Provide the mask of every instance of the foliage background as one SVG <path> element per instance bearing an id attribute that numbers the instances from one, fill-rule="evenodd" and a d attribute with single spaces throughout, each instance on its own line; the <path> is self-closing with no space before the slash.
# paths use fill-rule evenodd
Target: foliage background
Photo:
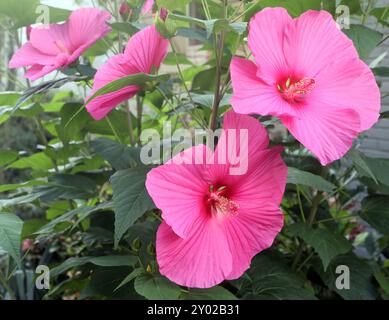
<path id="1" fill-rule="evenodd" d="M 155 234 L 161 217 L 143 186 L 148 168 L 139 161 L 139 133 L 146 128 L 155 128 L 162 131 L 164 121 L 172 120 L 176 127 L 200 127 L 208 124 L 215 101 L 215 92 L 221 91 L 219 115 L 229 109 L 230 86 L 229 65 L 232 55 L 241 51 L 246 34 L 246 21 L 265 6 L 283 6 L 295 17 L 307 10 L 324 8 L 337 17 L 336 7 L 341 4 L 349 6 L 352 16 L 351 28 L 344 31 L 353 41 L 363 59 L 371 65 L 379 83 L 389 75 L 389 67 L 382 64 L 384 56 L 371 62 L 371 52 L 384 44 L 388 37 L 389 11 L 381 2 L 351 0 L 333 1 L 301 0 L 285 1 L 281 0 L 237 1 L 223 10 L 222 1 L 158 0 L 158 5 L 174 11 L 165 24 L 158 22 L 160 31 L 166 35 L 175 30 L 179 36 L 196 40 L 210 58 L 203 64 L 193 64 L 184 53 L 169 52 L 163 70 L 169 70 L 167 77 L 151 79 L 155 88 L 144 97 L 143 114 L 139 117 L 134 100 L 112 112 L 110 118 L 113 128 L 106 120 L 94 122 L 84 109 L 83 104 L 97 66 L 115 51 L 120 50 L 130 36 L 150 20 L 138 20 L 142 0 L 134 1 L 134 16 L 124 20 L 118 13 L 119 1 L 100 1 L 99 6 L 104 7 L 114 15 L 111 34 L 87 51 L 76 67 L 58 72 L 53 79 L 30 86 L 17 71 L 6 69 L 7 62 L 25 38 L 25 27 L 36 22 L 38 0 L 1 0 L 0 7 L 2 54 L 1 80 L 4 91 L 0 92 L 0 132 L 2 136 L 0 150 L 0 298 L 5 299 L 389 299 L 389 160 L 368 157 L 360 151 L 358 141 L 344 159 L 324 168 L 289 134 L 278 134 L 279 122 L 266 116 L 259 119 L 271 131 L 272 143 L 286 146 L 284 158 L 289 167 L 288 185 L 282 205 L 286 223 L 272 248 L 256 256 L 251 267 L 241 279 L 224 283 L 211 289 L 191 289 L 180 287 L 159 275 L 155 255 Z M 51 267 L 51 290 L 38 290 L 34 287 L 36 266 L 43 264 Z M 347 265 L 351 272 L 351 290 L 340 290 L 335 287 L 337 265 Z M 50 22 L 63 21 L 69 14 L 68 10 L 50 7 Z M 197 2 L 201 17 L 187 17 L 185 6 Z M 213 38 L 225 37 L 223 50 L 218 51 Z M 201 4 L 209 8 L 213 21 L 207 21 Z M 144 84 L 145 78 L 129 78 L 132 83 Z M 134 142 L 129 135 L 129 124 L 134 128 Z M 220 76 L 221 88 L 215 88 Z M 387 112 L 382 112 L 381 117 L 388 118 Z"/>

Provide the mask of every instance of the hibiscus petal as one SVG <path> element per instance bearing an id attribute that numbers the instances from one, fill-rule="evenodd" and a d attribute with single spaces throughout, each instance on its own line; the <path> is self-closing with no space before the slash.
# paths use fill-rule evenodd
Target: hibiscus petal
<path id="1" fill-rule="evenodd" d="M 146 1 L 142 8 L 141 12 L 143 13 L 147 13 L 152 12 L 152 11 L 154 4 L 154 0 L 146 0 Z"/>
<path id="2" fill-rule="evenodd" d="M 100 96 L 97 97 L 87 104 L 86 109 L 94 119 L 98 121 L 104 118 L 118 105 L 122 102 L 131 99 L 138 91 L 132 87 L 127 87 L 129 88 L 124 88 L 117 91 Z"/>
<path id="3" fill-rule="evenodd" d="M 330 65 L 319 73 L 317 77 L 318 84 L 316 88 L 312 91 L 310 99 L 321 102 L 341 108 L 351 108 L 359 113 L 361 122 L 360 132 L 366 130 L 372 127 L 378 121 L 381 103 L 380 91 L 375 79 L 374 75 L 370 69 L 363 61 L 358 58 L 350 59 L 346 59 L 333 61 Z"/>
<path id="4" fill-rule="evenodd" d="M 248 43 L 250 49 L 261 72 L 265 77 L 276 81 L 284 72 L 287 65 L 283 49 L 284 31 L 286 27 L 292 20 L 285 8 L 266 8 L 255 15 L 250 22 L 249 28 Z"/>
<path id="5" fill-rule="evenodd" d="M 267 148 L 269 141 L 267 133 L 265 129 L 258 120 L 250 116 L 237 114 L 233 111 L 228 111 L 224 116 L 223 130 L 217 145 L 214 156 L 214 165 L 207 167 L 210 174 L 210 180 L 214 183 L 223 180 L 223 184 L 234 185 L 247 171 L 249 163 L 255 156 L 259 152 Z"/>
<path id="6" fill-rule="evenodd" d="M 288 25 L 285 31 L 285 37 L 284 48 L 285 54 L 288 58 L 288 64 L 297 77 L 309 77 L 314 78 L 319 71 L 335 61 L 346 57 L 351 58 L 357 58 L 358 54 L 351 40 L 342 32 L 339 29 L 331 14 L 325 11 L 317 11 L 309 10 L 296 19 Z"/>
<path id="7" fill-rule="evenodd" d="M 341 109 L 323 104 L 310 103 L 310 104 L 301 108 L 299 116 L 295 118 L 289 117 L 280 118 L 283 123 L 289 130 L 295 138 L 299 141 L 319 159 L 322 165 L 326 165 L 341 158 L 352 146 L 352 142 L 357 136 L 360 130 L 360 118 L 358 113 L 351 109 Z"/>
<path id="8" fill-rule="evenodd" d="M 187 238 L 183 239 L 176 235 L 170 227 L 164 222 L 160 226 L 157 233 L 156 250 L 160 273 L 176 283 L 183 286 L 201 288 L 208 288 L 216 285 L 223 281 L 230 274 L 232 265 L 232 258 L 228 248 L 228 244 L 218 221 L 212 220 L 203 221 L 194 224 Z"/>
<path id="9" fill-rule="evenodd" d="M 231 102 L 234 109 L 237 113 L 246 114 L 275 115 L 275 116 L 286 115 L 295 116 L 296 112 L 294 108 L 282 98 L 275 83 L 271 85 L 258 78 L 257 73 L 258 67 L 252 62 L 250 60 L 234 57 L 231 64 L 231 75 L 233 90 L 233 96 Z"/>
<path id="10" fill-rule="evenodd" d="M 52 24 L 46 27 L 42 27 L 32 28 L 30 35 L 30 41 L 33 47 L 46 54 L 51 55 L 57 55 L 61 53 L 70 53 L 72 46 L 69 37 L 68 22 L 62 24 Z"/>
<path id="11" fill-rule="evenodd" d="M 13 56 L 9 63 L 9 67 L 12 68 L 31 66 L 35 64 L 48 65 L 53 65 L 55 62 L 55 56 L 46 54 L 34 48 L 30 42 L 25 43 Z"/>
<path id="12" fill-rule="evenodd" d="M 154 67 L 158 69 L 162 61 L 167 54 L 168 50 L 169 41 L 161 37 L 154 24 L 140 31 L 133 36 L 128 43 L 125 50 L 124 54 L 129 63 L 135 67 L 141 72 L 146 73 L 151 73 L 153 68 Z"/>
<path id="13" fill-rule="evenodd" d="M 206 193 L 209 188 L 209 184 L 204 178 L 205 165 L 199 164 L 177 164 L 177 161 L 174 157 L 170 162 L 166 164 L 153 169 L 148 173 L 146 181 L 146 187 L 156 206 L 161 209 L 163 218 L 179 237 L 183 238 L 187 238 L 189 234 L 198 221 L 208 216 L 205 206 L 205 198 Z M 184 153 L 178 156 L 184 159 L 187 158 L 186 153 L 193 157 L 197 154 L 207 155 L 207 148 L 203 145 L 198 146 L 187 150 Z M 192 153 L 193 149 L 199 150 Z"/>
<path id="14" fill-rule="evenodd" d="M 268 248 L 272 245 L 274 240 L 283 227 L 283 215 L 278 207 L 269 203 L 251 202 L 249 200 L 248 204 L 253 204 L 249 207 L 248 205 L 242 206 L 237 216 L 225 220 L 224 227 L 224 232 L 227 238 L 229 249 L 232 255 L 232 270 L 226 279 L 237 279 L 249 268 L 252 258 L 258 253 Z"/>
<path id="15" fill-rule="evenodd" d="M 95 98 L 87 104 L 86 108 L 95 120 L 101 120 L 113 109 L 120 103 L 133 97 L 139 89 L 137 86 L 128 86 L 117 91 L 100 96 Z M 120 54 L 110 58 L 101 68 L 99 68 L 94 78 L 94 84 L 92 94 L 106 85 L 111 82 L 126 76 L 137 73 L 136 69 L 125 63 L 124 55 Z"/>
<path id="16" fill-rule="evenodd" d="M 280 205 L 285 189 L 287 177 L 287 167 L 281 157 L 283 147 L 275 147 L 273 148 L 257 152 L 250 160 L 248 172 L 238 180 L 234 186 L 231 196 L 233 200 L 239 203 L 249 201 L 251 201 L 255 203 L 259 201 Z"/>
<path id="17" fill-rule="evenodd" d="M 34 81 L 50 73 L 58 68 L 58 66 L 52 65 L 43 65 L 35 64 L 25 72 L 24 77 L 29 79 L 32 81 Z"/>
<path id="18" fill-rule="evenodd" d="M 77 51 L 73 53 L 78 56 L 89 47 L 93 44 L 99 39 L 102 38 L 110 32 L 111 28 L 106 24 L 107 20 L 111 20 L 111 15 L 107 11 L 103 11 L 95 8 L 82 8 L 72 13 L 69 19 L 68 25 L 69 33 L 69 39 L 72 46 L 72 51 Z"/>

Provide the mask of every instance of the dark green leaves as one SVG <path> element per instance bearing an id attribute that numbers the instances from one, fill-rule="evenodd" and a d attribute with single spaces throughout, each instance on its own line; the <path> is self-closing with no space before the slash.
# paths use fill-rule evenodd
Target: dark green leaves
<path id="1" fill-rule="evenodd" d="M 385 185 L 389 185 L 389 159 L 372 158 L 368 157 L 362 153 L 356 150 L 351 150 L 348 155 L 353 159 L 354 165 L 356 169 L 360 175 L 373 179 L 375 182 L 379 182 Z"/>
<path id="2" fill-rule="evenodd" d="M 95 152 L 101 156 L 102 158 L 110 163 L 114 169 L 118 170 L 127 169 L 135 166 L 140 163 L 140 152 L 139 148 L 132 148 L 127 146 L 105 138 L 100 138 L 95 140 L 90 143 Z"/>
<path id="3" fill-rule="evenodd" d="M 308 186 L 314 188 L 318 190 L 329 192 L 333 191 L 335 187 L 333 184 L 327 181 L 323 178 L 321 176 L 315 175 L 309 172 L 303 171 L 300 170 L 289 166 L 288 171 L 288 178 L 287 182 L 291 184 L 302 185 Z"/>
<path id="4" fill-rule="evenodd" d="M 291 225 L 289 229 L 292 235 L 297 236 L 303 239 L 305 243 L 313 247 L 314 249 L 319 255 L 323 264 L 324 270 L 326 270 L 329 264 L 333 258 L 341 254 L 346 253 L 352 249 L 352 245 L 343 237 L 326 229 L 314 229 L 306 224 L 299 223 Z"/>
<path id="5" fill-rule="evenodd" d="M 145 274 L 136 278 L 135 283 L 135 289 L 137 293 L 150 300 L 171 300 L 178 299 L 181 293 L 180 287 L 161 276 L 156 276 Z"/>
<path id="6" fill-rule="evenodd" d="M 371 196 L 365 199 L 363 202 L 361 217 L 369 223 L 373 227 L 382 233 L 389 235 L 389 196 L 380 196 Z"/>
<path id="7" fill-rule="evenodd" d="M 4 213 L 0 213 L 0 248 L 7 252 L 15 261 L 20 268 L 21 266 L 21 258 L 20 254 L 21 246 L 21 236 L 23 225 L 23 221 L 17 216 L 13 214 Z"/>
<path id="8" fill-rule="evenodd" d="M 15 28 L 31 25 L 35 24 L 40 15 L 44 14 L 46 9 L 48 9 L 49 17 L 49 22 L 52 23 L 66 20 L 71 12 L 64 9 L 56 8 L 45 5 L 40 6 L 39 8 L 40 2 L 39 0 L 20 0 L 16 1 L 10 0 L 4 0 L 0 2 L 0 14 L 7 16 L 13 19 Z"/>
<path id="9" fill-rule="evenodd" d="M 117 246 L 120 240 L 129 227 L 133 225 L 136 220 L 142 216 L 145 212 L 154 208 L 155 206 L 147 192 L 145 185 L 146 175 L 151 168 L 132 168 L 134 169 L 120 170 L 111 177 L 111 181 L 113 189 L 113 199 L 115 211 L 115 246 Z"/>
<path id="10" fill-rule="evenodd" d="M 345 29 L 344 32 L 353 42 L 361 58 L 361 59 L 365 60 L 369 58 L 370 54 L 382 39 L 382 34 L 365 26 L 361 25 L 351 25 L 349 29 Z"/>
<path id="11" fill-rule="evenodd" d="M 286 262 L 281 255 L 275 252 L 262 252 L 253 259 L 250 269 L 247 273 L 251 280 L 247 286 L 243 285 L 242 292 L 245 296 L 242 298 L 257 299 L 278 300 L 315 299 L 314 294 L 305 288 L 305 281 L 296 274 L 292 272 Z"/>
<path id="12" fill-rule="evenodd" d="M 3 166 L 17 159 L 19 153 L 13 150 L 0 149 L 0 166 Z"/>
<path id="13" fill-rule="evenodd" d="M 120 90 L 121 89 L 129 86 L 133 86 L 144 87 L 146 84 L 148 88 L 149 87 L 158 83 L 163 82 L 169 79 L 170 75 L 150 75 L 142 73 L 136 74 L 121 78 L 110 83 L 95 92 L 88 100 L 85 104 L 87 104 L 94 99 L 99 96 Z"/>
<path id="14" fill-rule="evenodd" d="M 194 288 L 188 290 L 190 291 L 183 297 L 188 300 L 235 300 L 237 299 L 231 292 L 224 288 L 220 286 L 216 286 L 208 289 L 198 289 Z"/>
<path id="15" fill-rule="evenodd" d="M 64 262 L 60 265 L 56 267 L 51 270 L 51 275 L 55 277 L 56 276 L 72 268 L 79 267 L 88 263 L 93 264 L 97 266 L 107 267 L 128 266 L 133 266 L 137 260 L 135 256 L 127 256 L 112 255 L 108 256 L 88 257 L 90 256 L 82 257 L 70 258 Z"/>
<path id="16" fill-rule="evenodd" d="M 377 294 L 375 289 L 371 281 L 373 270 L 366 261 L 361 260 L 351 253 L 350 254 L 339 256 L 333 260 L 326 272 L 319 271 L 323 280 L 328 287 L 338 293 L 343 298 L 347 300 L 372 300 L 376 298 Z M 349 271 L 350 289 L 345 289 L 337 288 L 336 281 L 341 274 L 337 269 L 340 266 L 345 266 Z"/>

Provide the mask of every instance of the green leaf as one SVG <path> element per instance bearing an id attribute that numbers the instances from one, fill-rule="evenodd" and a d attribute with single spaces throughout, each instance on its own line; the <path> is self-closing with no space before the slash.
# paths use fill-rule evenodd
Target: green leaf
<path id="1" fill-rule="evenodd" d="M 17 216 L 13 214 L 4 213 L 0 213 L 0 248 L 5 251 L 14 259 L 20 269 L 21 265 L 21 258 L 20 254 L 21 246 L 21 237 L 23 225 L 23 221 Z"/>
<path id="2" fill-rule="evenodd" d="M 145 270 L 142 268 L 136 268 L 123 280 L 115 290 L 117 290 L 127 284 L 133 280 L 137 277 L 145 273 Z"/>
<path id="3" fill-rule="evenodd" d="M 199 26 L 204 28 L 206 32 L 206 39 L 210 38 L 212 34 L 216 33 L 222 30 L 228 30 L 233 31 L 240 35 L 241 35 L 245 32 L 247 28 L 247 24 L 243 23 L 235 23 L 231 24 L 227 19 L 218 19 L 204 20 L 188 16 L 176 14 L 169 14 L 169 18 L 173 20 L 182 21 Z"/>
<path id="4" fill-rule="evenodd" d="M 21 169 L 28 169 L 30 168 L 34 170 L 47 170 L 53 168 L 53 164 L 51 159 L 43 152 L 39 152 L 30 156 L 21 158 L 18 160 L 9 165 L 8 168 Z"/>
<path id="5" fill-rule="evenodd" d="M 244 20 L 247 21 L 258 12 L 263 9 L 267 7 L 282 7 L 288 10 L 289 14 L 295 17 L 300 15 L 306 11 L 310 9 L 318 10 L 322 9 L 322 2 L 326 6 L 331 7 L 327 4 L 334 2 L 328 0 L 323 2 L 322 0 L 292 0 L 294 1 L 286 0 L 262 0 L 253 5 L 251 4 L 251 6 L 246 15 Z"/>
<path id="6" fill-rule="evenodd" d="M 288 178 L 287 182 L 291 184 L 308 186 L 314 188 L 318 190 L 329 192 L 333 191 L 336 187 L 331 183 L 322 178 L 321 176 L 315 175 L 309 172 L 303 171 L 300 170 L 289 166 L 288 171 Z"/>
<path id="7" fill-rule="evenodd" d="M 49 181 L 46 185 L 38 186 L 34 188 L 34 192 L 39 193 L 42 201 L 48 201 L 56 200 L 60 198 L 65 199 L 86 199 L 92 197 L 95 193 L 97 189 L 96 183 L 92 180 L 86 177 L 79 174 L 58 174 L 49 177 Z"/>
<path id="8" fill-rule="evenodd" d="M 126 33 L 130 35 L 131 36 L 143 29 L 144 25 L 138 23 L 126 22 L 115 22 L 111 24 L 109 24 L 112 28 L 114 30 Z"/>
<path id="9" fill-rule="evenodd" d="M 389 197 L 387 196 L 375 195 L 377 196 L 370 196 L 363 201 L 362 208 L 361 217 L 381 233 L 389 235 Z"/>
<path id="10" fill-rule="evenodd" d="M 7 16 L 13 19 L 15 23 L 13 27 L 18 28 L 35 24 L 38 18 L 43 13 L 39 11 L 36 12 L 40 4 L 40 0 L 20 0 L 16 1 L 10 0 L 4 0 L 0 2 L 0 14 Z M 49 9 L 49 15 L 50 23 L 52 23 L 66 20 L 70 14 L 69 10 L 43 5 Z"/>
<path id="11" fill-rule="evenodd" d="M 25 188 L 40 185 L 45 184 L 45 182 L 43 181 L 33 180 L 25 182 L 16 184 L 6 184 L 0 185 L 0 192 L 3 192 L 16 190 L 21 188 Z"/>
<path id="12" fill-rule="evenodd" d="M 132 298 L 140 298 L 136 294 L 131 286 L 127 286 L 123 287 L 116 291 L 115 289 L 123 278 L 129 271 L 129 267 L 121 267 L 101 268 L 97 267 L 92 273 L 90 282 L 87 285 L 80 293 L 79 299 L 84 299 L 88 298 L 110 300 L 122 300 Z"/>
<path id="13" fill-rule="evenodd" d="M 3 166 L 8 164 L 11 162 L 12 162 L 17 159 L 18 155 L 18 152 L 13 150 L 1 149 L 0 150 L 0 166 Z"/>
<path id="14" fill-rule="evenodd" d="M 365 176 L 381 183 L 389 186 L 389 159 L 373 158 L 365 156 L 364 154 L 356 150 L 352 150 L 349 154 L 352 158 L 356 169 L 361 176 Z"/>
<path id="15" fill-rule="evenodd" d="M 389 27 L 389 11 L 388 7 L 375 7 L 377 8 L 373 8 L 369 13 L 371 15 L 375 16 L 377 19 L 379 23 L 386 27 Z"/>
<path id="16" fill-rule="evenodd" d="M 343 237 L 326 229 L 315 229 L 305 224 L 301 223 L 297 223 L 290 226 L 289 229 L 292 235 L 297 236 L 304 240 L 304 242 L 311 246 L 319 255 L 323 264 L 324 270 L 326 270 L 331 261 L 337 256 L 348 252 L 352 249 L 352 245 Z"/>
<path id="17" fill-rule="evenodd" d="M 231 292 L 224 288 L 220 286 L 216 286 L 208 289 L 197 289 L 195 288 L 189 289 L 189 293 L 185 296 L 185 299 L 190 300 L 235 300 L 237 299 Z"/>
<path id="18" fill-rule="evenodd" d="M 371 160 L 359 151 L 355 149 L 353 149 L 348 152 L 347 157 L 351 157 L 354 165 L 361 175 L 366 176 L 372 178 L 377 184 L 377 180 L 375 175 L 371 168 L 372 165 Z"/>
<path id="19" fill-rule="evenodd" d="M 89 257 L 91 256 L 70 258 L 66 260 L 61 264 L 51 270 L 50 274 L 55 277 L 61 274 L 70 269 L 74 268 L 79 267 L 88 263 L 103 267 L 132 266 L 136 265 L 137 259 L 135 256 L 123 255 L 111 255 L 107 256 Z"/>
<path id="20" fill-rule="evenodd" d="M 151 75 L 143 73 L 139 73 L 125 77 L 123 77 L 112 82 L 111 82 L 98 90 L 89 98 L 85 104 L 86 106 L 90 102 L 97 97 L 113 92 L 117 91 L 123 88 L 131 86 L 135 86 L 142 87 L 146 85 L 149 87 L 149 84 L 155 85 L 155 84 L 166 81 L 170 78 L 170 75 Z"/>
<path id="21" fill-rule="evenodd" d="M 101 204 L 94 207 L 90 206 L 82 206 L 66 213 L 58 217 L 51 221 L 46 225 L 41 228 L 36 234 L 48 234 L 53 233 L 57 226 L 65 223 L 71 225 L 77 217 L 77 221 L 73 225 L 74 228 L 78 224 L 84 219 L 91 215 L 93 213 L 104 210 L 111 209 L 113 204 L 110 202 L 106 202 Z"/>
<path id="22" fill-rule="evenodd" d="M 336 257 L 331 263 L 326 272 L 323 271 L 322 268 L 318 267 L 317 271 L 327 286 L 332 290 L 338 293 L 343 298 L 347 300 L 373 300 L 377 298 L 377 293 L 372 282 L 372 278 L 373 270 L 367 262 L 357 258 L 354 254 L 350 253 L 349 254 Z M 349 268 L 350 274 L 350 289 L 336 289 L 336 279 L 341 275 L 335 271 L 338 266 L 345 266 Z"/>
<path id="23" fill-rule="evenodd" d="M 121 170 L 130 168 L 135 166 L 141 164 L 140 155 L 140 149 L 133 147 L 132 148 L 109 139 L 105 138 L 100 138 L 91 142 L 90 144 L 94 151 L 105 160 L 109 162 L 115 170 Z"/>
<path id="24" fill-rule="evenodd" d="M 180 287 L 161 276 L 155 276 L 146 274 L 137 277 L 134 284 L 136 292 L 144 297 L 149 300 L 171 300 L 178 299 L 181 293 Z"/>
<path id="25" fill-rule="evenodd" d="M 14 106 L 22 95 L 22 93 L 18 92 L 0 92 L 0 106 Z"/>
<path id="26" fill-rule="evenodd" d="M 349 29 L 345 29 L 344 32 L 353 42 L 361 58 L 361 59 L 365 60 L 369 58 L 370 54 L 376 47 L 382 38 L 382 34 L 379 32 L 362 25 L 356 25 L 352 24 Z"/>
<path id="27" fill-rule="evenodd" d="M 138 219 L 147 211 L 156 207 L 147 192 L 145 185 L 146 175 L 151 168 L 131 168 L 133 169 L 122 170 L 117 172 L 111 177 L 111 181 L 113 189 L 113 200 L 115 211 L 115 248 L 124 234 L 134 223 Z"/>
<path id="28" fill-rule="evenodd" d="M 168 9 L 172 11 L 177 10 L 186 11 L 186 7 L 192 0 L 157 0 L 157 4 L 159 8 L 164 8 Z"/>
<path id="29" fill-rule="evenodd" d="M 306 289 L 304 279 L 299 277 L 296 273 L 293 273 L 280 253 L 268 251 L 258 254 L 253 260 L 251 266 L 247 273 L 251 281 L 240 290 L 245 294 L 244 298 L 274 300 L 311 300 L 316 299 L 313 292 Z"/>
<path id="30" fill-rule="evenodd" d="M 385 77 L 389 77 L 389 67 L 377 67 L 373 69 L 373 71 L 376 76 Z"/>

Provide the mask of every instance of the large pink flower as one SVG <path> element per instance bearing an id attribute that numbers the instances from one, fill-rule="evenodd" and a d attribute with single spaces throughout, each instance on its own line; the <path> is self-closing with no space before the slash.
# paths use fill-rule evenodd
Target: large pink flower
<path id="1" fill-rule="evenodd" d="M 67 67 L 78 59 L 81 54 L 98 40 L 111 31 L 111 28 L 105 22 L 112 17 L 108 12 L 93 8 L 85 8 L 73 11 L 67 22 L 62 24 L 52 24 L 46 27 L 37 27 L 31 29 L 28 42 L 16 52 L 9 63 L 9 68 L 30 67 L 24 76 L 33 81 L 44 76 L 57 69 Z"/>
<path id="2" fill-rule="evenodd" d="M 267 8 L 258 13 L 250 22 L 248 42 L 256 63 L 237 57 L 232 60 L 231 69 L 232 83 L 234 92 L 232 103 L 235 112 L 245 114 L 277 115 L 291 133 L 325 165 L 342 157 L 352 147 L 352 141 L 359 133 L 372 127 L 379 117 L 380 103 L 380 93 L 371 70 L 360 58 L 352 42 L 338 28 L 331 15 L 325 11 L 307 11 L 296 19 L 292 19 L 284 8 Z"/>
<path id="3" fill-rule="evenodd" d="M 154 69 L 158 69 L 161 63 L 167 54 L 169 41 L 160 36 L 154 24 L 145 28 L 134 35 L 128 43 L 123 54 L 116 55 L 109 59 L 107 63 L 102 66 L 97 72 L 94 79 L 94 84 L 92 94 L 109 83 L 120 78 L 139 73 L 145 73 L 150 74 Z M 113 109 L 120 103 L 133 97 L 139 90 L 139 86 L 128 86 L 117 91 L 100 96 L 95 98 L 87 104 L 86 108 L 95 120 L 101 120 Z"/>
<path id="4" fill-rule="evenodd" d="M 161 209 L 164 221 L 157 232 L 157 257 L 161 274 L 183 286 L 204 288 L 214 286 L 226 279 L 235 279 L 241 276 L 249 267 L 253 256 L 272 245 L 273 241 L 283 226 L 283 215 L 279 208 L 286 182 L 287 169 L 280 155 L 282 148 L 278 147 L 267 149 L 269 141 L 266 131 L 256 119 L 230 111 L 226 114 L 224 120 L 224 130 L 214 153 L 204 145 L 189 149 L 178 155 L 167 163 L 150 171 L 146 181 L 146 187 L 157 207 Z M 232 173 L 231 169 L 236 168 L 240 153 L 240 163 L 248 163 L 247 170 Z"/>

